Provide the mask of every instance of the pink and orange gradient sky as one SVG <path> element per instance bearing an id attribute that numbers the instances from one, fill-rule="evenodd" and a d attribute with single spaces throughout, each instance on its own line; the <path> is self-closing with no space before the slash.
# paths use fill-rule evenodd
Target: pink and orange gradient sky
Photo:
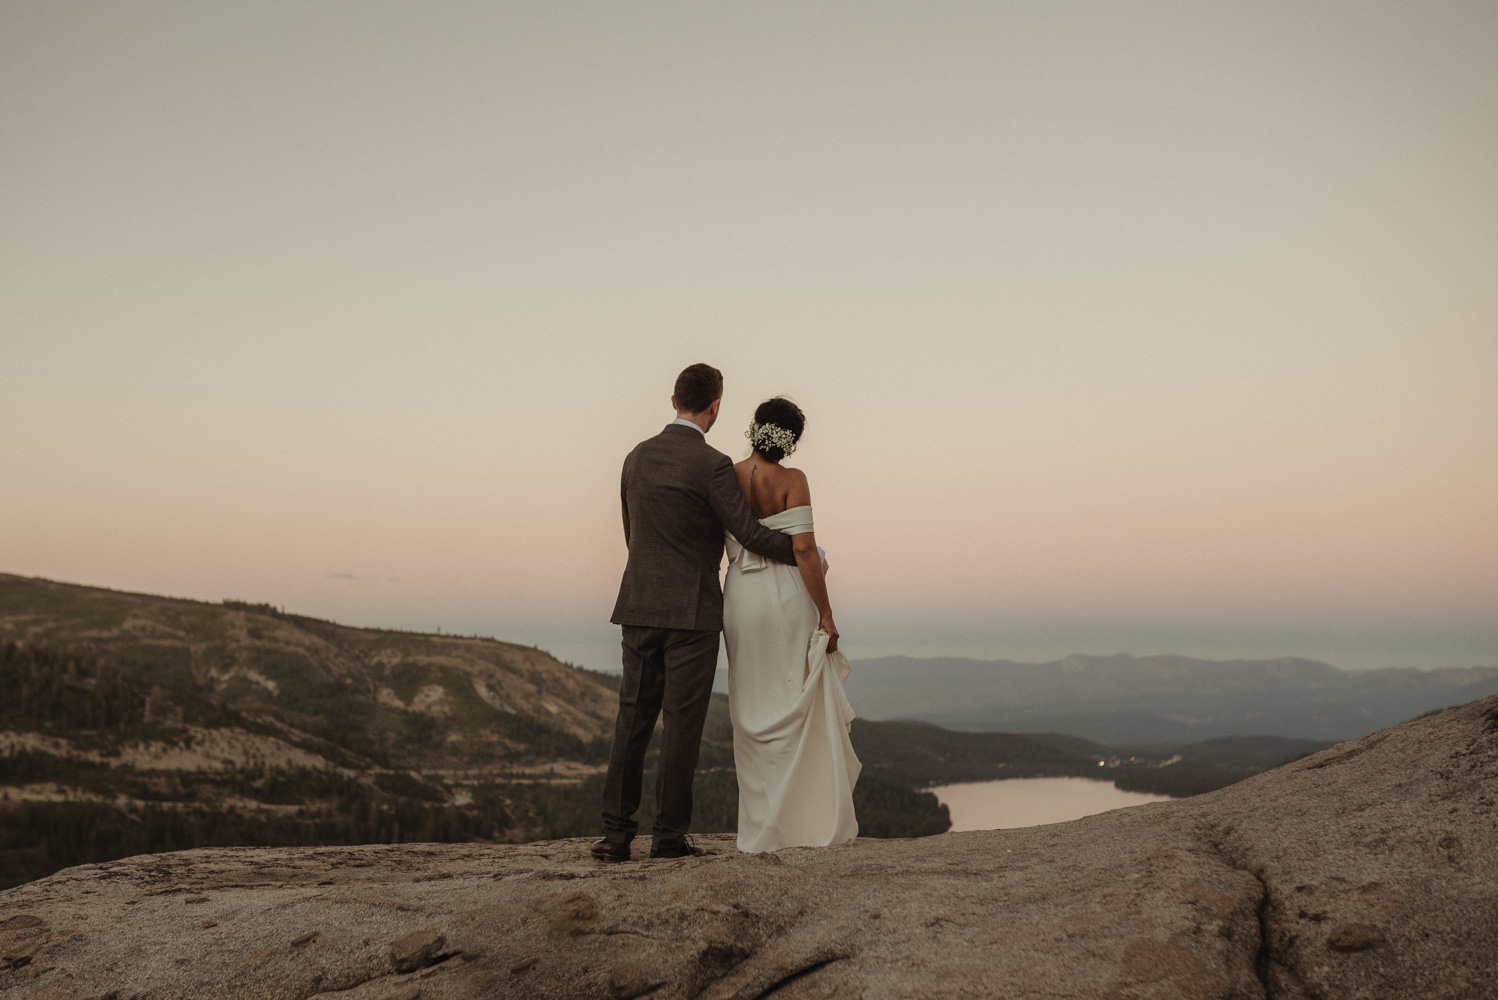
<path id="1" fill-rule="evenodd" d="M 0 17 L 0 571 L 207 599 L 243 597 L 354 623 L 496 634 L 603 669 L 614 666 L 608 613 L 624 556 L 617 515 L 617 471 L 624 452 L 665 423 L 674 372 L 703 359 L 728 375 L 723 418 L 708 440 L 739 458 L 751 407 L 767 394 L 791 394 L 810 416 L 803 449 L 849 653 L 1051 657 L 1074 651 L 1320 657 L 1345 666 L 1498 664 L 1498 27 L 1498 6 L 1477 3 L 1091 4 L 435 4 L 88 5 L 11 2 Z"/>

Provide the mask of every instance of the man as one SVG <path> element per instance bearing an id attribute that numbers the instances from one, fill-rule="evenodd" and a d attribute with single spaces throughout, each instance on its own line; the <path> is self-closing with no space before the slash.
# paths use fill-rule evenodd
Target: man
<path id="1" fill-rule="evenodd" d="M 687 840 L 692 808 L 692 785 L 717 662 L 724 603 L 719 576 L 726 528 L 751 551 L 794 566 L 791 537 L 759 525 L 741 494 L 730 458 L 706 444 L 705 436 L 719 414 L 723 384 L 721 372 L 707 364 L 694 364 L 679 375 L 671 401 L 678 418 L 658 435 L 639 444 L 625 460 L 620 488 L 628 561 L 611 621 L 622 626 L 623 673 L 617 721 L 603 796 L 603 838 L 592 846 L 592 855 L 607 861 L 628 861 L 638 824 L 633 818 L 641 799 L 644 757 L 658 717 L 664 709 L 664 728 L 656 787 L 656 817 L 652 833 L 651 858 L 677 858 L 704 853 Z"/>

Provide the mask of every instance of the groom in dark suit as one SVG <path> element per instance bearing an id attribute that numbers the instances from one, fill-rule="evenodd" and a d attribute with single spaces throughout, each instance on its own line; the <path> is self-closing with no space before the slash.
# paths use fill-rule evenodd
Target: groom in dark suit
<path id="1" fill-rule="evenodd" d="M 722 373 L 707 364 L 694 364 L 679 375 L 671 401 L 678 417 L 659 434 L 638 444 L 624 462 L 621 487 L 624 534 L 630 553 L 611 621 L 622 626 L 623 672 L 617 720 L 603 796 L 603 838 L 591 847 L 595 858 L 628 861 L 642 792 L 644 757 L 658 717 L 664 709 L 664 729 L 660 752 L 651 858 L 676 858 L 703 853 L 685 838 L 691 821 L 693 780 L 718 657 L 719 634 L 723 624 L 723 598 L 719 576 L 726 528 L 750 550 L 794 566 L 791 536 L 760 526 L 743 498 L 730 459 L 707 444 L 704 437 L 718 416 L 723 386 Z"/>

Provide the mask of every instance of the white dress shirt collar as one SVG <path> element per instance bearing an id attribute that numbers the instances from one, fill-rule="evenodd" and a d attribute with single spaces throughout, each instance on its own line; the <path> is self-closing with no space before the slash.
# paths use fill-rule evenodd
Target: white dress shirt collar
<path id="1" fill-rule="evenodd" d="M 687 426 L 699 432 L 705 437 L 706 431 L 702 429 L 700 425 L 687 419 L 678 417 L 673 422 L 673 424 Z"/>

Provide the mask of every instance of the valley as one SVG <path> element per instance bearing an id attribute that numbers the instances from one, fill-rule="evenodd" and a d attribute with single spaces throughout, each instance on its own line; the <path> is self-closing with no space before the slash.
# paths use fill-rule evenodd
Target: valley
<path id="1" fill-rule="evenodd" d="M 77 863 L 206 846 L 299 846 L 426 842 L 526 842 L 594 834 L 617 697 L 618 677 L 563 663 L 540 649 L 486 638 L 351 627 L 237 599 L 214 603 L 131 593 L 0 574 L 0 887 L 19 884 Z M 859 718 L 851 735 L 864 769 L 854 793 L 862 836 L 926 837 L 949 829 L 948 812 L 927 789 L 944 784 L 1024 777 L 1106 777 L 1122 789 L 1180 796 L 1222 787 L 1330 743 L 1251 735 L 1165 746 L 1111 745 L 1067 734 L 960 731 L 929 723 Z M 694 791 L 694 831 L 732 832 L 737 821 L 737 791 L 726 697 L 718 695 L 709 713 Z M 654 818 L 648 790 L 641 825 Z M 645 786 L 653 788 L 654 749 Z"/>

